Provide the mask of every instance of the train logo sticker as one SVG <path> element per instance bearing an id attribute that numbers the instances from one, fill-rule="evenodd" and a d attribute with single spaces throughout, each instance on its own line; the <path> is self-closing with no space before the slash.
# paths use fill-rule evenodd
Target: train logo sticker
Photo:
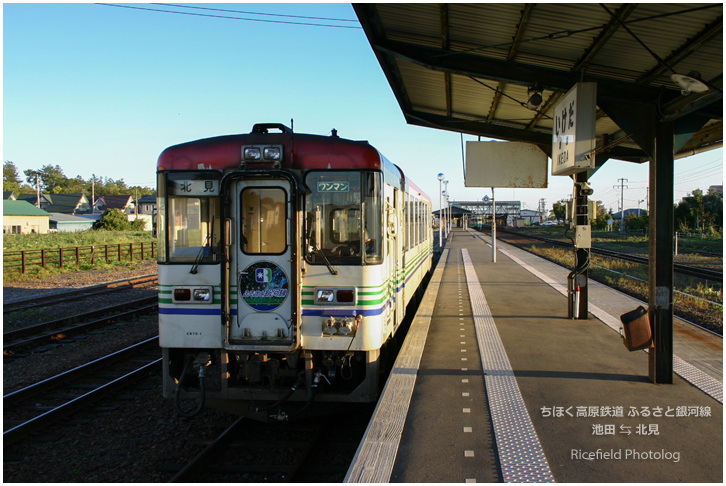
<path id="1" fill-rule="evenodd" d="M 239 276 L 239 291 L 241 299 L 250 307 L 257 311 L 264 312 L 271 311 L 279 307 L 285 300 L 288 294 L 289 288 L 289 282 L 287 276 L 281 267 L 271 262 L 257 262 L 247 267 Z"/>

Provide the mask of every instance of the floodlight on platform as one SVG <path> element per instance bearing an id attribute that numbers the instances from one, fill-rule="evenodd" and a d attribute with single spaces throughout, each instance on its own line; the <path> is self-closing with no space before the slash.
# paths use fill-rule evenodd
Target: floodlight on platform
<path id="1" fill-rule="evenodd" d="M 536 84 L 528 89 L 528 99 L 526 107 L 531 110 L 536 110 L 543 101 L 542 93 L 542 89 Z"/>
<path id="2" fill-rule="evenodd" d="M 693 92 L 702 93 L 709 91 L 709 88 L 707 84 L 700 80 L 700 72 L 692 71 L 687 74 L 689 75 L 677 74 L 671 75 L 671 80 L 683 88 L 680 93 L 685 96 Z"/>

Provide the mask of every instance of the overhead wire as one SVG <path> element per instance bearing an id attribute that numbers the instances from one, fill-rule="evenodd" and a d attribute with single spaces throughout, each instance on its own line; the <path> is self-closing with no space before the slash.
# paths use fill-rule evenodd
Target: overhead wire
<path id="1" fill-rule="evenodd" d="M 353 29 L 359 30 L 363 27 L 357 26 L 339 25 L 304 22 L 298 22 L 278 20 L 260 19 L 209 14 L 158 9 L 127 5 L 97 3 L 96 5 L 144 11 L 199 17 L 256 22 L 292 25 L 320 27 L 332 28 Z"/>
<path id="2" fill-rule="evenodd" d="M 358 22 L 358 20 L 352 19 L 345 19 L 322 17 L 300 16 L 296 15 L 282 14 L 268 13 L 227 9 L 222 9 L 207 7 L 203 7 L 187 5 L 160 3 L 151 3 L 151 5 L 155 5 L 190 9 L 214 11 L 231 13 L 248 14 L 254 15 L 278 17 L 295 18 L 311 20 L 319 20 L 339 22 Z"/>

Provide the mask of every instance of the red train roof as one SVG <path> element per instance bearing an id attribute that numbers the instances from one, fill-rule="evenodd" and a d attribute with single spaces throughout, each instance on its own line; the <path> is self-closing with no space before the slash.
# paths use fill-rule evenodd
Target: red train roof
<path id="1" fill-rule="evenodd" d="M 379 152 L 366 142 L 353 141 L 335 137 L 326 137 L 314 135 L 283 133 L 285 134 L 255 134 L 233 135 L 204 139 L 172 146 L 163 151 L 158 160 L 157 166 L 159 170 L 235 169 L 241 167 L 242 147 L 252 145 L 268 146 L 273 145 L 282 145 L 284 152 L 282 167 L 292 169 L 365 169 L 382 170 L 386 162 Z"/>
<path id="2" fill-rule="evenodd" d="M 361 169 L 379 170 L 393 174 L 401 181 L 406 180 L 406 184 L 428 200 L 431 200 L 404 175 L 400 168 L 391 163 L 366 141 L 353 141 L 334 136 L 322 136 L 287 132 L 281 133 L 260 133 L 253 130 L 253 133 L 215 137 L 188 142 L 172 146 L 164 150 L 159 157 L 157 163 L 157 170 L 227 170 L 240 168 L 242 161 L 242 147 L 253 145 L 264 146 L 283 145 L 283 157 L 282 168 L 303 170 L 322 169 Z M 260 163 L 259 167 L 270 167 L 271 163 Z M 255 163 L 249 163 L 247 167 L 253 167 Z"/>

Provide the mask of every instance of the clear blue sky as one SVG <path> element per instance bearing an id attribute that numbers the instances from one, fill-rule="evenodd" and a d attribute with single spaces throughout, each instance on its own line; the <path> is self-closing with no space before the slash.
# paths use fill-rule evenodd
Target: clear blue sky
<path id="1" fill-rule="evenodd" d="M 3 4 L 3 159 L 13 161 L 19 171 L 59 164 L 67 177 L 94 175 L 124 180 L 128 185 L 155 186 L 155 163 L 160 152 L 169 145 L 211 136 L 249 132 L 255 122 L 294 123 L 296 132 L 328 134 L 334 127 L 343 138 L 368 140 L 430 195 L 438 209 L 438 173 L 442 171 L 450 182 L 448 187 L 453 200 L 479 200 L 492 190 L 464 187 L 460 134 L 407 125 L 350 4 L 194 4 L 199 7 L 283 15 L 353 20 L 349 22 L 255 15 L 142 4 L 123 4 L 136 9 L 90 4 Z M 636 207 L 646 196 L 649 166 L 611 160 L 591 178 L 595 198 L 617 212 L 620 196 L 619 179 L 626 178 L 624 193 L 625 208 Z M 695 189 L 723 183 L 723 152 L 719 150 L 676 161 L 676 201 Z M 545 198 L 547 206 L 572 194 L 570 177 L 549 177 L 549 189 L 496 189 L 497 200 L 521 200 L 527 208 L 536 209 L 540 198 Z M 155 12 L 140 9 L 174 10 L 188 15 Z M 326 24 L 353 28 L 294 25 L 306 23 Z M 231 16 L 253 20 L 231 20 Z"/>

